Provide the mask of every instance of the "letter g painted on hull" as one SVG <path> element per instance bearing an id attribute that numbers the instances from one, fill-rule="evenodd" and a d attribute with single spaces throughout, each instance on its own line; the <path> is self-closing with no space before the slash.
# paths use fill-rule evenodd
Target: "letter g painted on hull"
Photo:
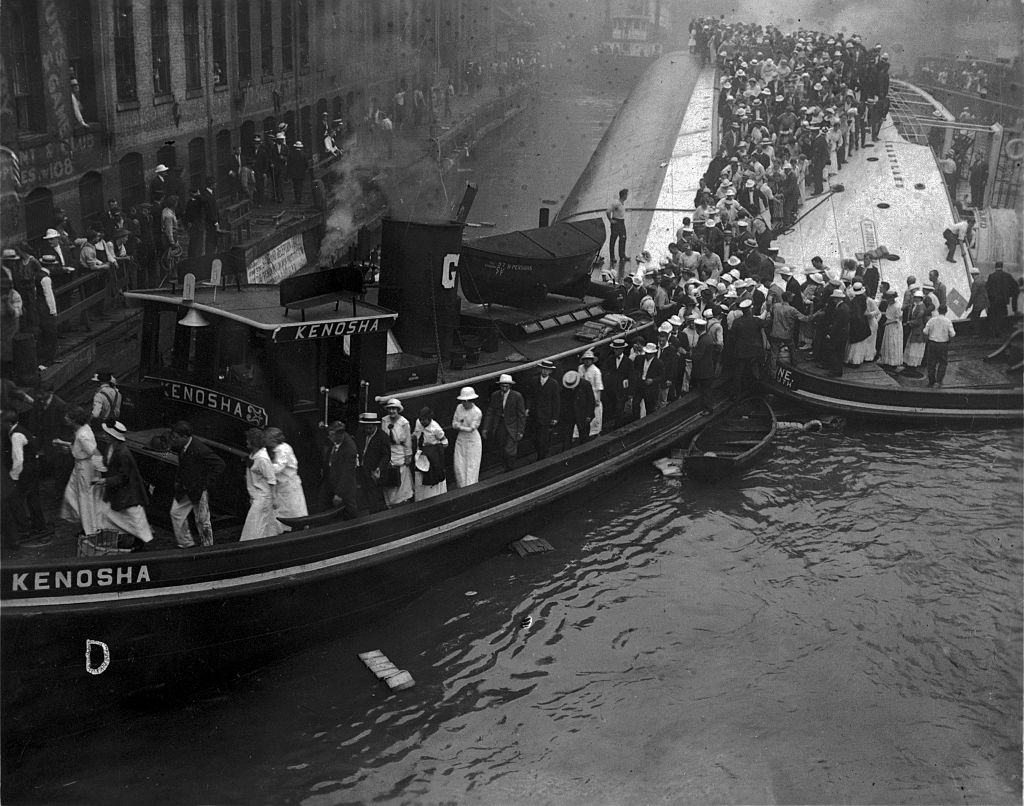
<path id="1" fill-rule="evenodd" d="M 85 646 L 85 668 L 88 673 L 92 675 L 100 675 L 108 668 L 111 658 L 108 645 L 103 642 L 90 639 L 86 639 Z M 102 651 L 103 660 L 98 666 L 94 666 L 92 661 L 93 651 L 95 647 Z"/>

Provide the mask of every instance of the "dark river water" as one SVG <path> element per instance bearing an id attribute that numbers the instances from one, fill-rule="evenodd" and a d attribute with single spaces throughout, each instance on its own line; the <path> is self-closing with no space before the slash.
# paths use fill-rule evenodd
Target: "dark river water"
<path id="1" fill-rule="evenodd" d="M 1022 588 L 1022 431 L 899 430 L 853 426 L 831 434 L 781 436 L 771 454 L 744 476 L 713 487 L 662 477 L 648 464 L 624 469 L 612 485 L 569 501 L 528 527 L 556 550 L 529 558 L 500 554 L 424 593 L 415 603 L 330 644 L 317 646 L 190 701 L 155 713 L 124 713 L 102 728 L 30 750 L 6 769 L 4 803 L 294 803 L 312 806 L 355 803 L 633 804 L 660 803 L 1020 803 L 1021 788 Z M 471 218 L 496 221 L 499 229 L 533 226 L 540 202 L 568 194 L 622 96 L 621 92 L 572 86 L 543 94 L 537 105 L 470 155 L 482 191 Z M 417 680 L 413 689 L 393 695 L 366 670 L 356 653 L 379 648 Z"/>

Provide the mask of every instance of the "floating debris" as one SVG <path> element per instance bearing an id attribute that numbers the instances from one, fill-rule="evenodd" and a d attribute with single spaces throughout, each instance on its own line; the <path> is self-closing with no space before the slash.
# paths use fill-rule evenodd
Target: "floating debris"
<path id="1" fill-rule="evenodd" d="M 414 686 L 414 681 L 410 673 L 404 670 L 399 670 L 379 649 L 367 652 L 359 653 L 359 657 L 375 676 L 383 681 L 393 690 L 403 690 Z"/>
<path id="2" fill-rule="evenodd" d="M 520 539 L 511 543 L 511 548 L 523 558 L 529 554 L 535 554 L 553 551 L 554 547 L 546 540 L 531 535 L 527 535 Z"/>
<path id="3" fill-rule="evenodd" d="M 532 627 L 533 623 L 533 619 L 532 615 L 528 615 L 521 620 L 521 625 L 524 629 L 528 630 Z"/>

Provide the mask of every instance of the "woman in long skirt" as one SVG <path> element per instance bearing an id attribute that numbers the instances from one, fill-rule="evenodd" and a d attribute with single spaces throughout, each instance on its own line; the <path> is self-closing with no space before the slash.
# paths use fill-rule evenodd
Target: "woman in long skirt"
<path id="1" fill-rule="evenodd" d="M 103 515 L 107 526 L 134 537 L 144 544 L 151 543 L 154 537 L 144 508 L 149 502 L 147 488 L 131 452 L 126 445 L 126 431 L 120 423 L 102 423 L 102 429 L 110 439 L 103 455 L 104 465 L 102 493 L 106 506 Z"/>
<path id="2" fill-rule="evenodd" d="M 904 348 L 903 338 L 902 311 L 896 291 L 889 291 L 883 296 L 889 303 L 884 315 L 884 329 L 882 335 L 882 342 L 878 362 L 881 366 L 896 367 L 902 365 Z"/>
<path id="3" fill-rule="evenodd" d="M 924 296 L 922 291 L 918 290 L 914 294 L 914 304 L 908 321 L 909 329 L 903 356 L 903 363 L 909 367 L 917 367 L 921 365 L 924 357 L 926 342 L 923 332 L 926 314 L 923 300 Z"/>
<path id="4" fill-rule="evenodd" d="M 458 398 L 460 404 L 455 410 L 452 425 L 458 432 L 454 452 L 454 471 L 457 488 L 467 487 L 478 482 L 482 451 L 482 441 L 479 431 L 482 420 L 482 411 L 473 401 L 479 398 L 472 387 L 463 387 Z"/>
<path id="5" fill-rule="evenodd" d="M 422 407 L 413 434 L 414 443 L 417 447 L 414 487 L 414 499 L 419 501 L 448 492 L 445 474 L 444 449 L 448 444 L 444 429 L 433 419 L 430 407 Z"/>
<path id="6" fill-rule="evenodd" d="M 281 525 L 277 522 L 274 506 L 276 479 L 273 466 L 265 446 L 264 433 L 259 429 L 249 429 L 246 433 L 246 444 L 250 453 L 249 466 L 246 472 L 246 485 L 250 500 L 250 505 L 240 538 L 241 542 L 275 535 L 281 533 Z"/>
<path id="7" fill-rule="evenodd" d="M 275 501 L 277 518 L 294 518 L 308 515 L 307 504 L 298 470 L 298 463 L 293 449 L 284 440 L 284 434 L 278 427 L 267 428 L 264 434 L 266 442 L 267 452 L 270 457 L 276 480 Z M 280 527 L 283 532 L 291 529 L 282 524 Z"/>
<path id="8" fill-rule="evenodd" d="M 412 472 L 411 467 L 414 455 L 411 424 L 401 413 L 404 407 L 397 398 L 391 398 L 385 405 L 386 415 L 382 418 L 381 429 L 389 441 L 391 448 L 391 466 L 399 471 L 399 486 L 384 486 L 385 504 L 390 507 L 412 501 L 414 496 Z"/>
<path id="9" fill-rule="evenodd" d="M 61 510 L 61 518 L 67 521 L 81 523 L 81 532 L 87 535 L 95 534 L 105 527 L 106 522 L 103 514 L 106 507 L 102 497 L 102 488 L 98 483 L 101 479 L 104 468 L 94 432 L 89 424 L 91 413 L 80 407 L 75 407 L 66 414 L 66 423 L 75 428 L 74 443 L 59 443 L 69 447 L 74 463 L 74 468 L 65 489 Z"/>
<path id="10" fill-rule="evenodd" d="M 855 342 L 851 341 L 847 348 L 846 363 L 855 366 L 874 360 L 878 318 L 879 314 L 878 306 L 872 298 L 867 297 L 863 285 L 859 282 L 854 282 L 852 287 L 855 295 L 853 304 L 854 314 L 860 313 L 869 331 L 868 335 Z M 851 335 L 853 330 L 851 325 Z"/>

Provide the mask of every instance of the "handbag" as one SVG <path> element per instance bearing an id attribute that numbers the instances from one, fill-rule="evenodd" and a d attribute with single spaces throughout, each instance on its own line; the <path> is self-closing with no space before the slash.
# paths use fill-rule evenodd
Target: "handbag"
<path id="1" fill-rule="evenodd" d="M 385 469 L 382 480 L 382 485 L 386 487 L 399 487 L 401 484 L 401 467 L 399 466 L 389 464 Z"/>

